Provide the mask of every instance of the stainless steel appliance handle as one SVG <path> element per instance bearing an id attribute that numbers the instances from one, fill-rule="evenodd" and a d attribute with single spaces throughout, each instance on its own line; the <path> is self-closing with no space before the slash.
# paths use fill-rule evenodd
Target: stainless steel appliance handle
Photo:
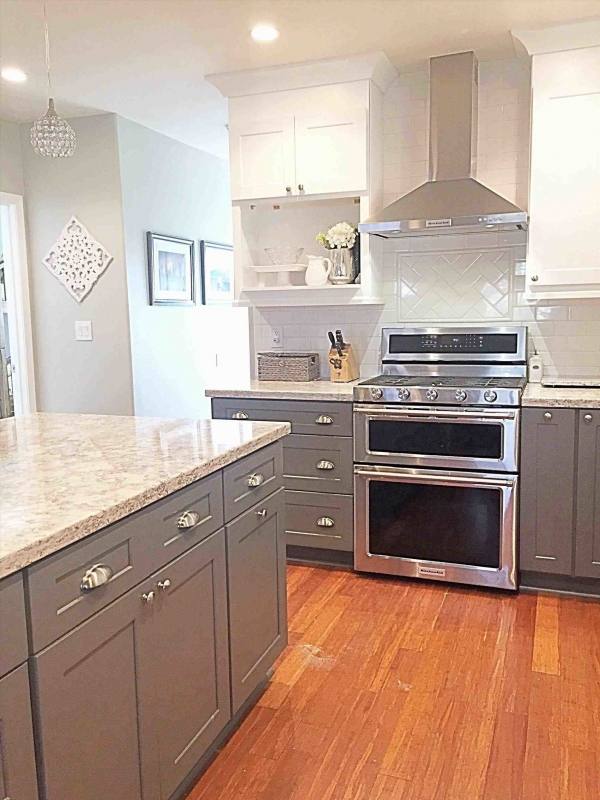
<path id="1" fill-rule="evenodd" d="M 516 477 L 511 479 L 498 478 L 491 476 L 470 475 L 466 473 L 460 476 L 421 470 L 412 470 L 371 468 L 355 465 L 354 474 L 375 479 L 385 479 L 400 480 L 405 483 L 435 483 L 441 485 L 464 485 L 472 487 L 514 487 L 516 483 Z"/>
<path id="2" fill-rule="evenodd" d="M 396 406 L 380 406 L 354 405 L 354 412 L 369 416 L 381 416 L 391 420 L 409 420 L 417 418 L 426 419 L 448 419 L 473 422 L 492 420 L 511 420 L 516 418 L 517 411 L 497 411 L 477 409 L 462 411 L 464 412 L 447 411 L 440 409 L 402 408 L 400 409 Z"/>

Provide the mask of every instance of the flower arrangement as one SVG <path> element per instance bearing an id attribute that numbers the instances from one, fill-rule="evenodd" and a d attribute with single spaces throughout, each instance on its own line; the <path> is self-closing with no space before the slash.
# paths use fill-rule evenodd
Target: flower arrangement
<path id="1" fill-rule="evenodd" d="M 337 223 L 328 229 L 325 233 L 321 232 L 316 237 L 317 242 L 327 249 L 352 248 L 356 240 L 357 231 L 356 227 L 344 221 Z"/>

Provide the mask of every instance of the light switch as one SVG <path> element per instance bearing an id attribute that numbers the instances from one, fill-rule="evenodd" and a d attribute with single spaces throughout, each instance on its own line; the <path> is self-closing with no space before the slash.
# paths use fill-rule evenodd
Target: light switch
<path id="1" fill-rule="evenodd" d="M 75 339 L 78 341 L 93 341 L 92 323 L 90 319 L 81 321 L 75 321 Z"/>

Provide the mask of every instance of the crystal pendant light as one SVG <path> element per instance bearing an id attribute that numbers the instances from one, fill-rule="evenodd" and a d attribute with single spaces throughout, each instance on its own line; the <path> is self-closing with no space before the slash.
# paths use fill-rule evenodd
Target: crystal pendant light
<path id="1" fill-rule="evenodd" d="M 56 158 L 73 156 L 76 145 L 76 135 L 70 124 L 56 113 L 52 96 L 52 90 L 50 66 L 50 52 L 46 5 L 45 0 L 43 5 L 44 13 L 44 24 L 46 65 L 49 101 L 47 113 L 32 125 L 30 136 L 31 144 L 35 152 L 41 155 Z"/>

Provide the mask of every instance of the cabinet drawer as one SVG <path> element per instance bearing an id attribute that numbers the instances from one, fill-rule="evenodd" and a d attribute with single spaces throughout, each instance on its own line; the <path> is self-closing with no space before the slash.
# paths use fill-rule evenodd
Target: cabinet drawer
<path id="1" fill-rule="evenodd" d="M 278 442 L 257 451 L 224 469 L 224 493 L 225 515 L 226 521 L 231 520 L 281 487 L 281 478 L 283 469 L 282 444 Z"/>
<path id="2" fill-rule="evenodd" d="M 283 461 L 284 481 L 286 489 L 345 494 L 351 494 L 353 490 L 353 468 L 352 439 L 348 437 L 337 437 L 310 435 L 290 435 L 283 440 Z"/>
<path id="3" fill-rule="evenodd" d="M 108 527 L 105 531 L 95 534 L 28 569 L 33 647 L 35 653 L 95 613 L 160 567 L 223 526 L 222 474 L 218 473 L 193 484 Z M 83 578 L 87 571 L 98 564 L 105 568 L 106 582 L 86 592 L 81 587 Z M 178 528 L 178 519 L 186 512 L 190 528 Z"/>
<path id="4" fill-rule="evenodd" d="M 212 403 L 212 413 L 214 418 L 259 420 L 268 421 L 286 421 L 291 423 L 293 434 L 309 434 L 347 436 L 352 436 L 352 404 L 343 402 L 247 399 L 239 398 L 213 398 Z"/>
<path id="5" fill-rule="evenodd" d="M 25 661 L 28 653 L 23 582 L 21 572 L 1 580 L 0 586 L 0 677 Z"/>
<path id="6" fill-rule="evenodd" d="M 286 544 L 346 551 L 351 552 L 353 548 L 353 497 L 346 495 L 311 493 L 295 491 L 285 491 L 286 511 L 285 518 Z"/>

